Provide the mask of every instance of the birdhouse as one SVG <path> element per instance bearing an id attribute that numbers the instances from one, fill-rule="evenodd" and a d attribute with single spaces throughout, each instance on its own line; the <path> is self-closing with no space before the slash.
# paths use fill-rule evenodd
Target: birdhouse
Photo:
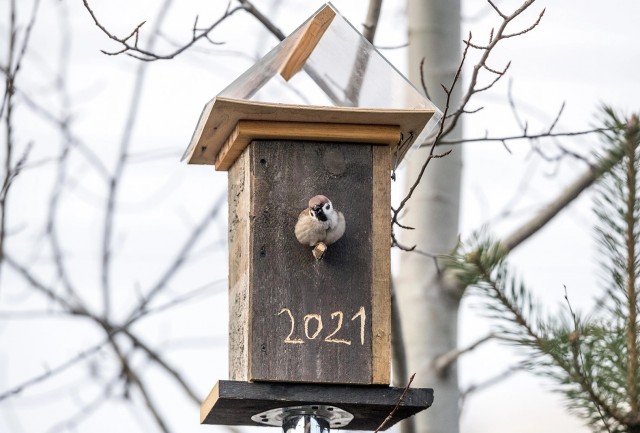
<path id="1" fill-rule="evenodd" d="M 229 173 L 229 381 L 219 381 L 202 407 L 202 422 L 239 425 L 278 424 L 275 408 L 313 404 L 335 413 L 340 409 L 354 416 L 349 429 L 375 429 L 377 420 L 365 402 L 377 403 L 384 420 L 384 407 L 394 408 L 401 390 L 390 387 L 390 174 L 414 143 L 422 143 L 441 115 L 434 105 L 414 88 L 332 5 L 327 4 L 205 106 L 184 158 L 191 164 L 209 164 Z M 410 390 L 393 422 L 427 407 L 433 398 L 429 390 Z M 322 225 L 321 236 L 308 241 L 297 224 L 312 224 L 306 235 Z M 345 425 L 345 417 L 331 424 Z"/>

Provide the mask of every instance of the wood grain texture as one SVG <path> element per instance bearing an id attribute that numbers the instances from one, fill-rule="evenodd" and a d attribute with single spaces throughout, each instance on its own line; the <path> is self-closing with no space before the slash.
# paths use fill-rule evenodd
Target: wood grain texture
<path id="1" fill-rule="evenodd" d="M 250 286 L 251 295 L 249 380 L 369 384 L 372 380 L 372 331 L 371 327 L 372 247 L 372 146 L 307 142 L 294 145 L 285 141 L 254 141 L 249 148 L 252 179 L 251 219 Z M 316 262 L 309 247 L 299 244 L 294 235 L 294 228 L 299 211 L 306 207 L 308 199 L 317 194 L 326 195 L 345 216 L 347 227 L 344 237 L 329 247 L 322 260 Z M 354 317 L 362 307 L 367 318 Z M 326 339 L 348 341 L 350 345 Z M 365 320 L 362 334 L 360 320 Z"/>
<path id="2" fill-rule="evenodd" d="M 248 380 L 249 356 L 249 316 L 251 297 L 249 279 L 252 264 L 250 255 L 251 247 L 251 237 L 250 232 L 251 226 L 250 203 L 252 195 L 250 164 L 250 160 L 248 152 L 240 156 L 228 173 L 229 237 L 229 378 L 233 380 Z"/>
<path id="3" fill-rule="evenodd" d="M 302 32 L 298 37 L 287 58 L 282 64 L 279 72 L 285 81 L 289 81 L 304 65 L 335 17 L 336 13 L 331 6 L 325 5 L 322 9 L 311 18 Z"/>
<path id="4" fill-rule="evenodd" d="M 402 109 L 385 109 L 342 107 L 310 106 L 270 103 L 217 96 L 207 104 L 201 115 L 198 125 L 183 158 L 190 164 L 214 164 L 218 154 L 240 120 L 246 120 L 323 123 L 374 125 L 398 125 L 405 140 L 405 147 L 410 146 L 415 138 L 434 114 L 434 110 L 424 108 Z"/>
<path id="5" fill-rule="evenodd" d="M 216 170 L 221 171 L 228 170 L 250 142 L 257 139 L 268 140 L 294 140 L 298 142 L 303 140 L 314 141 L 362 143 L 367 145 L 374 144 L 385 144 L 395 148 L 401 137 L 400 127 L 396 125 L 373 125 L 297 122 L 282 122 L 247 120 L 239 120 L 230 136 L 218 154 L 215 164 Z"/>
<path id="6" fill-rule="evenodd" d="M 345 429 L 352 430 L 375 430 L 394 409 L 404 389 L 384 386 L 352 386 L 317 384 L 258 383 L 219 381 L 201 406 L 201 423 L 205 424 L 251 426 L 262 426 L 251 420 L 251 416 L 271 409 L 294 406 L 316 404 L 333 405 L 354 414 L 354 418 Z M 398 422 L 430 407 L 434 400 L 433 390 L 426 388 L 410 388 L 391 420 L 385 426 L 384 430 Z"/>
<path id="7" fill-rule="evenodd" d="M 390 344 L 391 325 L 390 260 L 390 205 L 390 148 L 383 146 L 374 146 L 372 150 L 373 161 L 372 210 L 373 227 L 372 232 L 372 312 L 373 352 L 372 383 L 379 384 L 389 384 L 390 380 L 391 342 Z"/>

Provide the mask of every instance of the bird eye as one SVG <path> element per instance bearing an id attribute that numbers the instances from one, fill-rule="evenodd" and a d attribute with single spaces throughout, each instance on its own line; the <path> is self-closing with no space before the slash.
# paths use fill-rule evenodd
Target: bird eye
<path id="1" fill-rule="evenodd" d="M 327 203 L 325 206 L 325 210 L 329 210 L 331 208 L 331 204 Z"/>
<path id="2" fill-rule="evenodd" d="M 310 210 L 309 213 L 311 217 L 315 217 L 315 212 L 312 210 Z"/>

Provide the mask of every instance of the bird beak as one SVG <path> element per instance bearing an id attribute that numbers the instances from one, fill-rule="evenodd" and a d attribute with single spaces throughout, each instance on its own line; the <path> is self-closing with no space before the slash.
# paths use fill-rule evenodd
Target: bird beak
<path id="1" fill-rule="evenodd" d="M 315 213 L 318 220 L 322 221 L 326 221 L 327 219 L 324 213 L 323 206 L 323 204 L 318 204 L 312 208 Z"/>

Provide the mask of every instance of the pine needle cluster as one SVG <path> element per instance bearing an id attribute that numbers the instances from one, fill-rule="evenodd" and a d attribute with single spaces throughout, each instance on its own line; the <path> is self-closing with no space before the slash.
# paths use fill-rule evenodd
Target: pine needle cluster
<path id="1" fill-rule="evenodd" d="M 497 334 L 503 339 L 529 351 L 524 366 L 534 372 L 554 379 L 572 411 L 587 421 L 593 431 L 640 433 L 640 372 L 639 361 L 638 290 L 640 275 L 640 122 L 636 115 L 622 120 L 612 109 L 604 108 L 602 120 L 606 130 L 603 135 L 607 151 L 623 152 L 621 163 L 604 168 L 596 189 L 595 212 L 597 218 L 596 237 L 599 247 L 603 294 L 596 306 L 588 315 L 573 310 L 568 298 L 562 314 L 547 315 L 525 284 L 513 273 L 507 262 L 507 253 L 500 243 L 485 235 L 477 236 L 457 253 L 451 266 L 461 284 L 474 287 L 481 295 L 488 315 L 495 319 Z"/>

